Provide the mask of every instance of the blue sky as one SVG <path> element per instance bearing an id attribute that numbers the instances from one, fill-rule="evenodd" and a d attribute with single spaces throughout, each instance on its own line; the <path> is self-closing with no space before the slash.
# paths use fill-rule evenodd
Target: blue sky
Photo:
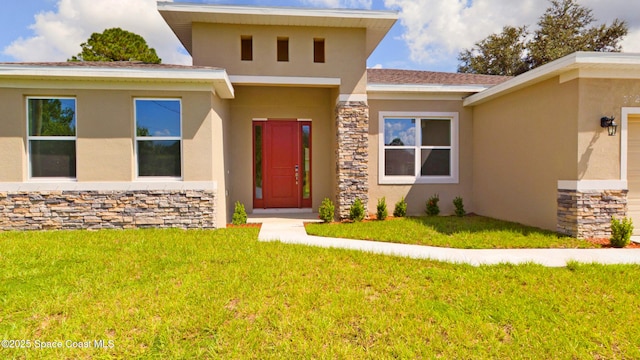
<path id="1" fill-rule="evenodd" d="M 459 52 L 492 33 L 498 32 L 506 25 L 533 25 L 549 3 L 543 0 L 414 0 L 191 0 L 187 2 L 244 5 L 343 8 L 351 8 L 398 11 L 400 19 L 368 60 L 368 67 L 375 67 L 445 71 L 455 71 L 458 64 L 456 57 Z M 190 64 L 191 60 L 156 10 L 156 0 L 19 0 L 6 2 L 0 14 L 0 62 L 25 61 L 63 61 L 80 51 L 80 44 L 88 38 L 92 32 L 100 32 L 109 27 L 120 27 L 142 35 L 157 51 L 164 63 Z M 611 22 L 615 17 L 628 21 L 631 33 L 623 43 L 624 52 L 640 52 L 640 1 L 616 0 L 579 0 L 581 4 L 593 9 L 595 17 L 601 22 Z"/>

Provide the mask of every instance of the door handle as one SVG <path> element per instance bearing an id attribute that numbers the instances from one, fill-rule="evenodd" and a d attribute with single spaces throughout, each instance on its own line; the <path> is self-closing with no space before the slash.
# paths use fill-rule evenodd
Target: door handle
<path id="1" fill-rule="evenodd" d="M 299 183 L 299 167 L 296 163 L 295 168 L 295 177 L 296 185 L 300 184 Z"/>

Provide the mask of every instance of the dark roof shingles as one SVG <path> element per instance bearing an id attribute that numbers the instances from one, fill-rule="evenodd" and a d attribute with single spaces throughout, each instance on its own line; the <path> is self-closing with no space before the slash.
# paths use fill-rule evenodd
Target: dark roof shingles
<path id="1" fill-rule="evenodd" d="M 424 85 L 429 84 L 436 85 L 484 85 L 491 86 L 496 85 L 511 79 L 511 77 L 505 76 L 484 75 L 460 73 L 434 72 L 430 71 L 405 70 L 388 69 L 367 69 L 368 84 L 411 85 Z"/>

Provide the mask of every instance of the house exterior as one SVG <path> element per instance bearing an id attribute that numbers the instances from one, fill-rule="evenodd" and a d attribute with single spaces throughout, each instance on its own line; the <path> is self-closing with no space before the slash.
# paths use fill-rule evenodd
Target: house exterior
<path id="1" fill-rule="evenodd" d="M 439 193 L 443 213 L 453 213 L 452 198 L 463 197 L 467 211 L 559 231 L 577 237 L 608 237 L 611 216 L 630 216 L 640 222 L 640 143 L 640 54 L 577 53 L 514 78 L 478 75 L 366 68 L 367 58 L 397 20 L 396 12 L 380 11 L 309 9 L 210 5 L 160 2 L 157 9 L 193 57 L 193 66 L 157 65 L 134 63 L 13 63 L 0 65 L 0 229 L 82 229 L 151 227 L 222 228 L 229 222 L 235 201 L 243 202 L 249 213 L 269 212 L 316 211 L 324 197 L 334 200 L 339 218 L 345 218 L 352 203 L 359 197 L 371 212 L 379 198 L 385 197 L 390 205 L 405 196 L 410 214 L 422 214 L 427 197 Z M 608 136 L 599 119 L 613 115 L 619 124 L 617 136 Z"/>

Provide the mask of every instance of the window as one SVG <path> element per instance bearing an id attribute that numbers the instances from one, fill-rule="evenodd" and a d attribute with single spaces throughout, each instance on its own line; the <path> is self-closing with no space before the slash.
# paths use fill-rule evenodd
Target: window
<path id="1" fill-rule="evenodd" d="M 380 148 L 379 181 L 383 184 L 441 183 L 458 183 L 458 113 L 380 113 Z"/>
<path id="2" fill-rule="evenodd" d="M 315 40 L 314 38 L 314 62 L 317 63 L 324 63 L 325 61 L 325 40 L 316 38 Z"/>
<path id="3" fill-rule="evenodd" d="M 252 61 L 253 59 L 253 47 L 252 36 L 241 36 L 241 60 L 246 61 Z"/>
<path id="4" fill-rule="evenodd" d="M 76 98 L 41 98 L 29 97 L 27 101 L 29 162 L 30 166 L 30 178 L 76 178 Z"/>
<path id="5" fill-rule="evenodd" d="M 278 37 L 277 40 L 277 61 L 282 62 L 288 62 L 289 60 L 289 39 L 284 37 Z"/>
<path id="6" fill-rule="evenodd" d="M 134 99 L 136 135 L 137 173 L 138 177 L 168 177 L 177 178 L 181 177 L 181 101 L 177 99 Z"/>

